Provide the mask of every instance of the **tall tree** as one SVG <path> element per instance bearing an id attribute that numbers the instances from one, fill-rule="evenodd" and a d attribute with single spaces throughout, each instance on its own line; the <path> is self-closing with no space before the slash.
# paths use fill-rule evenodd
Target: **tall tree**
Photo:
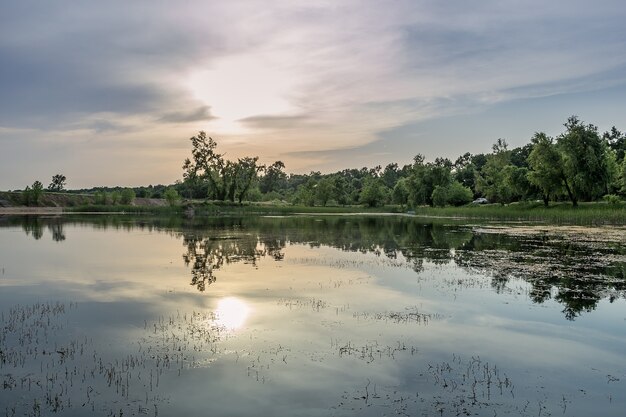
<path id="1" fill-rule="evenodd" d="M 608 145 L 599 137 L 597 126 L 584 124 L 575 116 L 571 116 L 565 124 L 566 131 L 557 138 L 557 145 L 563 157 L 563 169 L 567 182 L 568 194 L 575 207 L 579 200 L 592 200 L 604 194 L 608 194 L 610 186 L 614 181 L 610 167 L 608 156 Z"/>
<path id="2" fill-rule="evenodd" d="M 58 192 L 63 191 L 65 186 L 66 180 L 66 176 L 61 174 L 57 174 L 52 177 L 52 179 L 51 183 L 47 186 L 48 191 Z"/>
<path id="3" fill-rule="evenodd" d="M 504 139 L 498 139 L 492 148 L 494 152 L 486 156 L 486 162 L 480 171 L 476 176 L 476 190 L 484 195 L 487 199 L 504 204 L 510 202 L 514 195 L 514 191 L 508 178 L 511 170 L 506 167 L 511 166 L 510 158 L 512 153 L 508 149 L 508 145 Z"/>
<path id="4" fill-rule="evenodd" d="M 563 171 L 563 162 L 561 154 L 554 143 L 552 138 L 541 132 L 537 132 L 531 140 L 533 148 L 528 157 L 528 163 L 530 167 L 528 174 L 529 181 L 541 190 L 543 197 L 544 205 L 548 206 L 550 198 L 561 194 L 564 188 L 566 188 L 571 199 L 571 190 Z"/>
<path id="5" fill-rule="evenodd" d="M 259 185 L 260 191 L 263 193 L 268 193 L 274 191 L 278 191 L 282 189 L 286 186 L 287 179 L 287 175 L 284 171 L 286 165 L 281 161 L 277 161 L 270 165 L 269 165 L 265 171 L 265 173 L 261 179 Z"/>

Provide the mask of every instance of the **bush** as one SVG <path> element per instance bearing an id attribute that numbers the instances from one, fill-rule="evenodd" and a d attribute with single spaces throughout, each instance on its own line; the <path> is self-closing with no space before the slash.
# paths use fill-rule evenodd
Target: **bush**
<path id="1" fill-rule="evenodd" d="M 621 198 L 618 196 L 613 194 L 610 194 L 606 195 L 602 198 L 609 204 L 615 206 L 619 205 L 621 201 Z"/>
<path id="2" fill-rule="evenodd" d="M 467 204 L 471 202 L 473 198 L 473 194 L 471 190 L 460 183 L 454 180 L 447 188 L 447 203 L 455 206 L 459 206 Z"/>

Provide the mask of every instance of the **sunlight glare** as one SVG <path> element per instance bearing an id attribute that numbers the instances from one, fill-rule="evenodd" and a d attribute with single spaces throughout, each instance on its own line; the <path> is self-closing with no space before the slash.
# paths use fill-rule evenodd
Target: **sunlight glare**
<path id="1" fill-rule="evenodd" d="M 227 297 L 220 300 L 218 303 L 216 311 L 216 320 L 217 324 L 233 330 L 241 327 L 244 323 L 248 315 L 250 310 L 246 303 L 239 299 L 234 297 Z"/>
<path id="2" fill-rule="evenodd" d="M 285 72 L 272 68 L 270 64 L 254 57 L 231 57 L 218 63 L 210 70 L 203 69 L 192 73 L 185 83 L 186 87 L 200 100 L 211 107 L 211 113 L 221 121 L 232 125 L 238 120 L 252 116 L 286 113 L 293 109 L 286 97 L 293 84 L 291 76 Z"/>

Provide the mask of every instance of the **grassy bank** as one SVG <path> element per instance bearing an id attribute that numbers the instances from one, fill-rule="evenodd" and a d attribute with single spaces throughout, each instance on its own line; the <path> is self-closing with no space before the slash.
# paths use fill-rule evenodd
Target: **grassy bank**
<path id="1" fill-rule="evenodd" d="M 421 207 L 415 210 L 415 214 L 421 216 L 446 217 L 457 217 L 473 219 L 517 221 L 542 222 L 557 224 L 571 224 L 592 225 L 611 224 L 622 225 L 626 224 L 626 206 L 622 203 L 614 205 L 601 202 L 595 203 L 580 203 L 577 208 L 568 203 L 554 203 L 547 207 L 540 203 L 518 203 L 505 206 L 497 205 L 489 205 L 481 206 L 471 205 L 459 207 L 447 207 L 443 208 Z"/>

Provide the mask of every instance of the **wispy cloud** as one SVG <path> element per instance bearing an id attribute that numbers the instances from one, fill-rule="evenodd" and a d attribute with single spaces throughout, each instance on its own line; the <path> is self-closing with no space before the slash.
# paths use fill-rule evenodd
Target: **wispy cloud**
<path id="1" fill-rule="evenodd" d="M 379 1 L 359 0 L 310 2 L 296 0 L 211 2 L 191 1 L 177 4 L 142 1 L 81 2 L 24 0 L 5 4 L 0 19 L 0 135 L 4 147 L 0 157 L 0 188 L 24 183 L 26 174 L 8 160 L 25 147 L 16 145 L 17 129 L 35 130 L 28 142 L 35 145 L 81 136 L 86 151 L 104 148 L 112 161 L 142 142 L 151 155 L 136 155 L 137 164 L 151 166 L 160 145 L 168 151 L 159 161 L 181 160 L 186 155 L 186 138 L 201 128 L 210 132 L 231 155 L 255 153 L 267 161 L 283 159 L 291 170 L 307 170 L 316 162 L 328 169 L 343 167 L 349 159 L 356 167 L 383 156 L 400 159 L 425 147 L 435 152 L 450 152 L 444 133 L 428 132 L 438 145 L 425 144 L 419 123 L 468 114 L 479 116 L 489 109 L 515 101 L 594 91 L 626 85 L 626 9 L 621 1 L 609 0 L 593 5 L 584 0 L 542 1 L 490 0 L 481 2 L 420 0 Z M 158 170 L 150 183 L 180 176 L 179 162 Z M 29 164 L 35 165 L 51 157 L 42 147 L 30 147 Z M 470 137 L 466 139 L 482 146 L 495 138 Z M 111 175 L 104 165 L 89 181 Z M 137 181 L 151 178 L 143 172 Z M 23 163 L 25 172 L 33 167 Z"/>

